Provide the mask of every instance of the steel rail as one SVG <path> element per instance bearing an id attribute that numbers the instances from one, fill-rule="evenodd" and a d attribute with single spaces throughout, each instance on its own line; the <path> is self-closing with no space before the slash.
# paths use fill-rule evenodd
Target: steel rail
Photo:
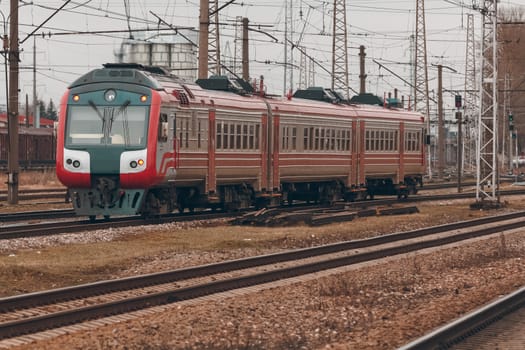
<path id="1" fill-rule="evenodd" d="M 447 349 L 454 345 L 459 344 L 467 338 L 479 332 L 491 324 L 498 321 L 505 316 L 521 308 L 525 307 L 525 287 L 522 288 L 500 299 L 478 309 L 464 316 L 459 318 L 448 324 L 435 330 L 428 334 L 405 345 L 397 350 L 418 350 Z"/>

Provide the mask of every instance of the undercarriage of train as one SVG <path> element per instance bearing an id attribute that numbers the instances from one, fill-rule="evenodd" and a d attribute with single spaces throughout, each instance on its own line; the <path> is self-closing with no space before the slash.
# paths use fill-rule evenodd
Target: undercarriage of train
<path id="1" fill-rule="evenodd" d="M 282 183 L 280 188 L 273 191 L 255 191 L 251 185 L 246 183 L 225 185 L 219 186 L 216 192 L 206 194 L 201 192 L 198 187 L 190 187 L 162 186 L 147 190 L 139 189 L 120 189 L 117 177 L 101 176 L 95 179 L 91 189 L 70 189 L 70 196 L 77 214 L 89 216 L 93 221 L 98 214 L 107 219 L 111 216 L 122 215 L 134 215 L 138 214 L 149 217 L 176 211 L 182 213 L 205 209 L 231 211 L 253 208 L 275 207 L 281 205 L 291 205 L 295 203 L 305 203 L 332 204 L 342 201 L 355 201 L 372 199 L 377 195 L 383 195 L 396 196 L 400 199 L 406 198 L 410 195 L 417 193 L 417 186 L 423 184 L 420 177 L 406 177 L 404 182 L 396 184 L 389 178 L 368 178 L 365 184 L 347 187 L 341 181 Z"/>
<path id="2" fill-rule="evenodd" d="M 354 185 L 347 187 L 340 181 L 297 183 L 282 183 L 281 188 L 273 191 L 265 191 L 257 192 L 250 184 L 244 183 L 219 186 L 216 192 L 204 194 L 196 187 L 185 187 L 179 188 L 175 187 L 152 189 L 147 193 L 142 211 L 145 216 L 172 212 L 176 210 L 181 213 L 204 209 L 231 211 L 252 208 L 274 207 L 281 205 L 291 205 L 299 202 L 308 203 L 331 204 L 341 201 L 349 202 L 372 199 L 377 195 L 397 196 L 398 200 L 417 193 L 417 185 L 423 186 L 421 177 L 414 176 L 412 177 L 405 177 L 405 181 L 397 184 L 393 182 L 391 178 L 368 178 L 366 184 Z"/>

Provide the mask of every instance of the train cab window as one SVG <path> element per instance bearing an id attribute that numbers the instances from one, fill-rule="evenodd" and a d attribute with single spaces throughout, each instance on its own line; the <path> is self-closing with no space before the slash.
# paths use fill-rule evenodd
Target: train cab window
<path id="1" fill-rule="evenodd" d="M 167 142 L 168 140 L 168 121 L 167 114 L 163 113 L 161 113 L 159 118 L 158 133 L 158 141 L 161 142 Z"/>
<path id="2" fill-rule="evenodd" d="M 146 140 L 148 120 L 148 107 L 127 105 L 123 108 L 121 107 L 97 106 L 92 102 L 87 106 L 69 106 L 68 111 L 66 125 L 66 147 L 83 147 L 89 145 L 97 146 L 142 147 L 146 146 Z"/>

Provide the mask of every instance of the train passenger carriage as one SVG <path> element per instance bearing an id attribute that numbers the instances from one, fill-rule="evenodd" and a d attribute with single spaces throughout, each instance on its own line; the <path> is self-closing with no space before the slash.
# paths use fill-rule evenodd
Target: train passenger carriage
<path id="1" fill-rule="evenodd" d="M 57 176 L 69 189 L 76 212 L 90 217 L 129 214 L 152 215 L 177 209 L 214 208 L 234 209 L 300 201 L 317 201 L 356 200 L 380 194 L 403 196 L 415 191 L 415 183 L 421 183 L 424 170 L 424 119 L 417 113 L 379 107 L 352 105 L 335 101 L 315 101 L 304 94 L 293 97 L 275 97 L 257 93 L 246 83 L 224 78 L 199 80 L 197 84 L 184 82 L 158 68 L 129 64 L 108 64 L 83 76 L 73 83 L 62 99 L 57 146 Z M 324 94 L 334 96 L 327 89 Z"/>

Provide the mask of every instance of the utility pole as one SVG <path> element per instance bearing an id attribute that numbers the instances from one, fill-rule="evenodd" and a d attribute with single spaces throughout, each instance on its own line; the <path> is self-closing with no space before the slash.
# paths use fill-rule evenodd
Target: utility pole
<path id="1" fill-rule="evenodd" d="M 242 46 L 243 26 L 242 28 L 243 17 L 237 15 L 235 22 L 235 32 L 234 47 L 233 66 L 232 71 L 237 75 L 242 75 Z"/>
<path id="2" fill-rule="evenodd" d="M 346 14 L 346 0 L 334 0 L 333 30 L 332 37 L 333 35 L 332 52 L 332 89 L 342 92 L 344 97 L 349 98 L 348 67 L 348 52 L 347 37 Z"/>
<path id="3" fill-rule="evenodd" d="M 36 80 L 36 35 L 32 38 L 34 39 L 33 50 L 33 125 L 36 129 L 40 127 L 40 123 L 39 114 L 37 118 L 37 115 L 38 110 L 37 103 L 38 105 L 37 101 Z"/>
<path id="4" fill-rule="evenodd" d="M 200 79 L 208 79 L 208 57 L 209 53 L 208 48 L 209 26 L 209 0 L 200 0 L 199 28 L 199 54 L 198 77 Z"/>
<path id="5" fill-rule="evenodd" d="M 293 0 L 285 0 L 285 31 L 284 35 L 285 37 L 284 66 L 284 87 L 283 87 L 285 95 L 292 92 L 294 87 L 293 76 L 293 61 L 294 63 L 293 54 L 293 46 L 290 44 L 294 42 L 293 41 Z"/>
<path id="6" fill-rule="evenodd" d="M 359 74 L 360 82 L 360 89 L 359 93 L 361 94 L 365 94 L 366 92 L 366 78 L 367 76 L 365 72 L 365 59 L 366 55 L 365 51 L 365 47 L 366 46 L 362 45 L 360 47 L 360 51 L 359 55 L 360 59 L 360 76 Z"/>
<path id="7" fill-rule="evenodd" d="M 450 67 L 440 64 L 437 65 L 438 71 L 438 176 L 441 180 L 444 176 L 445 160 L 446 159 L 445 152 L 445 140 L 446 138 L 444 125 L 443 104 L 443 86 L 442 82 L 443 68 L 446 68 L 455 73 L 458 71 Z M 456 100 L 456 105 L 458 102 Z M 457 106 L 458 108 L 461 106 Z"/>
<path id="8" fill-rule="evenodd" d="M 18 95 L 19 64 L 18 29 L 18 0 L 10 0 L 10 34 L 9 57 L 9 100 L 8 123 L 9 142 L 8 161 L 8 204 L 18 204 L 18 186 L 19 164 L 19 140 Z"/>
<path id="9" fill-rule="evenodd" d="M 443 180 L 444 166 L 445 165 L 444 158 L 445 153 L 444 150 L 445 144 L 444 119 L 443 115 L 442 78 L 442 71 L 443 67 L 440 63 L 437 67 L 438 67 L 438 178 Z"/>
<path id="10" fill-rule="evenodd" d="M 244 17 L 242 22 L 243 26 L 243 30 L 242 53 L 242 74 L 243 80 L 247 81 L 248 83 L 249 79 L 249 49 L 248 30 L 248 26 L 249 22 L 248 18 Z"/>
<path id="11" fill-rule="evenodd" d="M 463 150 L 461 146 L 463 141 L 462 126 L 462 113 L 459 109 L 456 113 L 456 117 L 458 129 L 457 142 L 457 192 L 460 193 L 462 192 L 462 186 L 461 182 L 462 176 L 462 165 L 463 165 L 461 160 L 463 157 Z"/>
<path id="12" fill-rule="evenodd" d="M 425 12 L 424 7 L 424 0 L 416 0 L 416 28 L 415 43 L 414 86 L 414 108 L 415 110 L 424 114 L 427 121 L 427 132 L 430 136 L 430 117 L 429 98 L 428 79 L 427 60 L 426 37 Z M 428 173 L 429 179 L 432 179 L 431 156 L 431 145 L 429 144 L 427 148 L 428 158 Z"/>

